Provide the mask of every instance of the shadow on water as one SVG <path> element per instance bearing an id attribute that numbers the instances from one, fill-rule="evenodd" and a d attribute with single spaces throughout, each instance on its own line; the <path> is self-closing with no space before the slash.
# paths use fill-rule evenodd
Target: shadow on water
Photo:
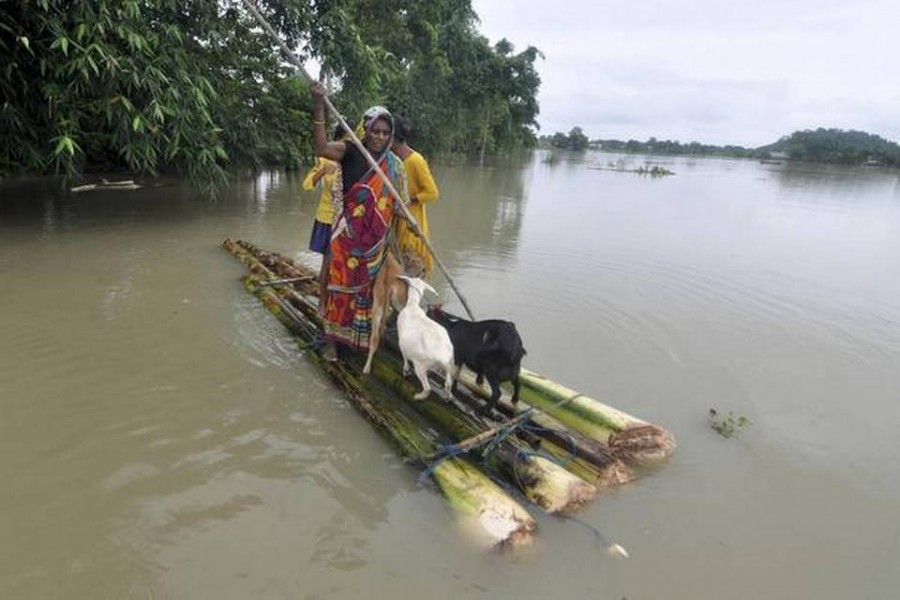
<path id="1" fill-rule="evenodd" d="M 900 191 L 900 174 L 895 170 L 871 167 L 855 167 L 794 162 L 789 161 L 772 170 L 781 186 L 788 190 L 798 190 L 807 189 L 820 192 L 826 192 L 830 195 L 839 194 L 853 195 L 862 198 L 869 198 L 870 194 L 864 193 L 880 188 L 891 189 L 895 192 Z"/>
<path id="2" fill-rule="evenodd" d="M 212 199 L 178 179 L 162 177 L 138 182 L 142 187 L 132 190 L 101 189 L 73 192 L 63 186 L 60 178 L 39 178 L 0 182 L 0 221 L 21 231 L 39 228 L 41 237 L 51 236 L 56 232 L 75 230 L 84 227 L 106 227 L 132 223 L 140 226 L 173 224 L 237 211 L 247 218 L 263 217 L 269 212 L 289 212 L 299 193 L 302 174 L 267 171 L 258 174 L 245 176 L 235 181 Z"/>

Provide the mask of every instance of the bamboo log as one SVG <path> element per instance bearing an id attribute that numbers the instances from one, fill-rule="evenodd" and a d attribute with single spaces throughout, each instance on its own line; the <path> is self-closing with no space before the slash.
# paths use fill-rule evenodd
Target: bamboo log
<path id="1" fill-rule="evenodd" d="M 436 483 L 464 523 L 475 524 L 481 541 L 492 547 L 507 547 L 528 543 L 532 538 L 537 523 L 526 510 L 495 483 L 477 469 L 459 457 L 451 457 L 433 466 L 430 471 Z M 319 363 L 337 385 L 344 389 L 355 408 L 396 444 L 406 458 L 425 466 L 428 458 L 438 451 L 439 447 L 403 410 L 370 392 L 365 384 L 343 362 L 325 362 L 320 353 L 309 353 L 309 359 Z M 269 311 L 293 332 L 306 342 L 312 341 L 318 329 L 271 287 L 259 285 L 259 275 L 244 276 L 244 285 L 262 301 Z M 241 246 L 226 240 L 225 247 L 244 263 L 258 262 Z"/>

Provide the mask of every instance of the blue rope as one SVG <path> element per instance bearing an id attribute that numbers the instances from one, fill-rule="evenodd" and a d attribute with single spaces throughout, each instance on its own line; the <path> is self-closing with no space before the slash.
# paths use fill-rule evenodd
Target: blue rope
<path id="1" fill-rule="evenodd" d="M 482 452 L 482 459 L 485 460 L 489 457 L 506 438 L 513 434 L 519 427 L 523 426 L 526 419 L 523 418 L 522 420 L 510 426 L 500 428 L 490 441 Z"/>
<path id="2" fill-rule="evenodd" d="M 483 443 L 488 445 L 481 454 L 482 463 L 494 452 L 505 439 L 520 429 L 527 432 L 538 433 L 542 431 L 553 431 L 552 429 L 535 425 L 528 425 L 524 416 L 534 412 L 535 408 L 531 407 L 512 418 L 520 419 L 514 424 L 499 428 L 493 437 Z M 434 454 L 432 462 L 423 470 L 418 479 L 420 485 L 433 474 L 434 470 L 439 463 L 445 459 L 462 455 L 482 444 L 464 448 L 459 444 L 440 445 L 438 449 Z M 568 437 L 571 442 L 571 448 L 568 458 L 563 461 L 548 452 L 520 449 L 516 454 L 517 459 L 524 459 L 530 456 L 537 456 L 542 457 L 564 467 L 576 457 L 574 435 L 567 431 L 554 430 L 561 436 Z M 579 392 L 572 396 L 559 401 L 552 408 L 556 408 L 564 405 L 583 395 Z M 514 463 L 513 468 L 517 484 L 522 487 L 516 463 Z"/>
<path id="3" fill-rule="evenodd" d="M 478 445 L 469 447 L 465 447 L 458 443 L 454 444 L 441 445 L 433 456 L 433 460 L 427 465 L 418 478 L 420 484 L 428 477 L 430 477 L 439 463 L 444 460 L 450 458 L 460 456 L 478 447 Z M 482 461 L 493 452 L 502 441 L 525 423 L 526 419 L 522 415 L 531 413 L 534 410 L 530 408 L 525 412 L 519 414 L 516 418 L 522 417 L 519 421 L 513 424 L 502 428 L 496 433 L 494 437 L 484 441 L 483 443 L 488 444 L 488 448 L 482 454 Z"/>

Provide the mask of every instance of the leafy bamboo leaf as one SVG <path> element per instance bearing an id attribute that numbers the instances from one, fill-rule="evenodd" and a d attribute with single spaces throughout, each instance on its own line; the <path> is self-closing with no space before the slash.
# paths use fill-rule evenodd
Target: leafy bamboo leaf
<path id="1" fill-rule="evenodd" d="M 70 156 L 74 156 L 76 149 L 80 151 L 80 148 L 69 135 L 62 135 L 57 137 L 52 140 L 56 142 L 53 153 L 56 157 L 66 154 Z"/>
<path id="2" fill-rule="evenodd" d="M 68 38 L 64 36 L 60 36 L 51 44 L 50 49 L 60 49 L 65 56 L 68 57 L 68 48 L 69 42 Z"/>

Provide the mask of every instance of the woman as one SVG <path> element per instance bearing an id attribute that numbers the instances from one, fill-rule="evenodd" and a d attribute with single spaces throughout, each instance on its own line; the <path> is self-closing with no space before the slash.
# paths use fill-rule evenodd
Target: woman
<path id="1" fill-rule="evenodd" d="M 316 81 L 311 86 L 314 144 L 317 155 L 338 162 L 341 168 L 341 205 L 333 225 L 330 246 L 330 258 L 325 295 L 321 298 L 326 342 L 322 355 L 329 361 L 337 360 L 336 341 L 358 349 L 367 349 L 371 327 L 372 284 L 386 256 L 387 240 L 394 216 L 394 200 L 387 186 L 355 145 L 346 141 L 327 141 L 325 132 L 324 87 Z M 401 160 L 390 151 L 394 125 L 391 114 L 383 107 L 372 107 L 365 112 L 358 128 L 358 137 L 405 202 L 407 193 L 405 171 Z"/>
<path id="2" fill-rule="evenodd" d="M 425 239 L 430 240 L 426 204 L 436 201 L 439 196 L 439 191 L 426 160 L 421 154 L 408 145 L 407 141 L 411 128 L 410 120 L 398 114 L 395 119 L 395 127 L 392 151 L 400 157 L 403 162 L 407 174 L 409 198 L 408 209 L 418 224 Z M 412 229 L 407 220 L 398 220 L 396 226 L 398 245 L 407 265 L 411 263 L 414 254 L 424 267 L 426 276 L 431 273 L 433 266 L 433 259 L 424 242 Z"/>

